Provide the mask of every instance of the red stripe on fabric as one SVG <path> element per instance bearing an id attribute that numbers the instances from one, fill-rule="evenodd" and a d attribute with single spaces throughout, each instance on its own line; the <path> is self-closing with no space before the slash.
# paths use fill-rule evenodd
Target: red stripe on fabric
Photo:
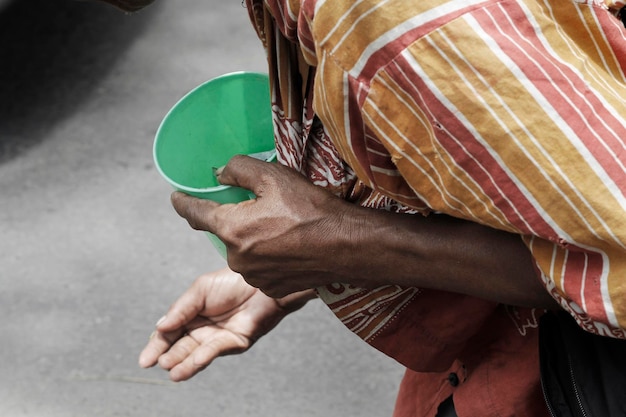
<path id="1" fill-rule="evenodd" d="M 350 143 L 352 151 L 362 166 L 362 169 L 365 170 L 370 182 L 373 178 L 367 147 L 363 144 L 365 136 L 364 127 L 365 125 L 362 118 L 360 103 L 357 101 L 359 96 L 365 96 L 362 94 L 358 94 L 362 87 L 358 81 L 352 77 L 348 77 L 349 89 L 356 94 L 349 93 L 347 97 L 348 100 L 346 113 L 344 117 L 349 117 L 349 133 L 350 137 L 345 139 Z M 367 179 L 361 179 L 364 181 Z"/>
<path id="2" fill-rule="evenodd" d="M 363 67 L 360 74 L 356 75 L 359 79 L 366 80 L 371 80 L 380 68 L 395 59 L 404 49 L 417 40 L 464 14 L 486 6 L 494 1 L 490 0 L 483 3 L 471 5 L 466 7 L 455 10 L 452 12 L 431 20 L 424 21 L 418 26 L 387 42 L 379 47 L 377 51 L 371 54 L 367 62 Z"/>
<path id="3" fill-rule="evenodd" d="M 365 142 L 369 157 L 370 165 L 386 170 L 395 171 L 397 172 L 397 168 L 392 161 L 388 152 L 384 146 L 372 132 L 366 127 Z"/>
<path id="4" fill-rule="evenodd" d="M 569 247 L 567 261 L 565 264 L 563 289 L 568 295 L 568 297 L 575 301 L 580 307 L 585 306 L 585 311 L 594 313 L 592 320 L 605 323 L 609 322 L 602 296 L 601 282 L 604 266 L 604 261 L 601 254 L 594 252 L 583 252 L 576 248 Z M 584 304 L 581 298 L 581 289 L 584 296 Z"/>
<path id="5" fill-rule="evenodd" d="M 450 155 L 453 160 L 481 187 L 482 191 L 492 199 L 493 203 L 504 215 L 508 222 L 518 229 L 523 234 L 532 234 L 549 238 L 556 238 L 554 231 L 544 220 L 541 215 L 529 201 L 522 191 L 508 174 L 477 139 L 472 131 L 468 130 L 455 114 L 443 105 L 424 82 L 419 75 L 412 72 L 412 65 L 399 57 L 395 65 L 387 68 L 388 72 L 430 117 L 432 123 L 442 124 L 443 129 L 433 129 L 438 142 Z M 520 213 L 524 213 L 523 220 Z"/>
<path id="6" fill-rule="evenodd" d="M 572 247 L 563 247 L 568 251 L 566 260 L 564 261 L 563 278 L 564 280 L 561 285 L 562 290 L 567 293 L 569 298 L 573 300 L 578 304 L 582 306 L 581 293 L 582 283 L 585 277 L 585 265 L 587 261 L 587 253 L 583 253 Z"/>
<path id="7" fill-rule="evenodd" d="M 297 22 L 290 17 L 287 9 L 287 5 L 282 1 L 270 0 L 266 0 L 266 5 L 274 19 L 276 25 L 284 36 L 289 40 L 296 43 L 298 41 L 297 34 Z"/>
<path id="8" fill-rule="evenodd" d="M 365 170 L 372 187 L 394 199 L 402 200 L 406 204 L 416 209 L 423 207 L 423 201 L 400 175 L 396 176 L 378 172 L 374 168 L 398 172 L 396 165 L 392 162 L 391 157 L 387 151 L 363 121 L 361 111 L 363 103 L 359 101 L 367 97 L 363 86 L 355 79 L 350 77 L 350 88 L 358 93 L 348 95 L 348 102 L 350 118 L 350 129 L 348 141 L 363 170 Z"/>
<path id="9" fill-rule="evenodd" d="M 302 1 L 300 5 L 301 8 L 297 20 L 299 42 L 311 51 L 315 51 L 315 46 L 314 37 L 311 31 L 310 22 L 312 22 L 315 14 L 315 1 Z"/>
<path id="10" fill-rule="evenodd" d="M 602 27 L 604 35 L 615 54 L 621 69 L 622 74 L 626 74 L 626 27 L 622 22 L 609 12 L 603 9 L 593 8 L 593 10 L 599 23 Z M 626 13 L 625 9 L 622 13 Z"/>
<path id="11" fill-rule="evenodd" d="M 589 84 L 567 65 L 554 58 L 541 42 L 532 25 L 525 17 L 523 10 L 516 3 L 508 3 L 505 11 L 502 7 L 479 11 L 474 16 L 483 29 L 491 35 L 493 39 L 507 55 L 515 63 L 551 106 L 559 117 L 570 126 L 571 131 L 602 166 L 622 191 L 626 192 L 626 173 L 618 156 L 625 151 L 623 139 L 626 135 L 626 125 L 619 114 L 612 114 L 590 88 Z M 515 23 L 515 27 L 508 22 L 507 16 Z"/>

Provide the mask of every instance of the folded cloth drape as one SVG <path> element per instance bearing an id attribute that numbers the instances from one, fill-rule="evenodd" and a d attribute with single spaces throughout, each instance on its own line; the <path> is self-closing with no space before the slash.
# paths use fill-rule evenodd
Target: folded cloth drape
<path id="1" fill-rule="evenodd" d="M 248 11 L 268 54 L 279 161 L 307 175 L 314 182 L 359 205 L 409 214 L 441 212 L 520 235 L 536 260 L 537 274 L 553 297 L 589 331 L 624 338 L 626 323 L 626 222 L 626 123 L 625 28 L 601 1 L 515 0 L 393 0 L 385 1 L 247 0 Z M 538 380 L 537 331 L 539 311 L 501 306 L 468 297 L 418 288 L 384 287 L 368 291 L 339 283 L 318 290 L 320 296 L 348 328 L 372 345 L 409 367 L 402 386 L 396 415 L 434 416 L 438 405 L 453 392 L 459 416 L 545 416 Z M 460 376 L 455 387 L 448 382 L 450 372 Z"/>

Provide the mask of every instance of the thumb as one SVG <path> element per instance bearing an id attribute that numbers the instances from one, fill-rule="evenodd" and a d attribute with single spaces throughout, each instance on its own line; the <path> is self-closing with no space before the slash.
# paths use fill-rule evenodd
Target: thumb
<path id="1" fill-rule="evenodd" d="M 203 291 L 199 287 L 197 282 L 193 283 L 171 306 L 166 314 L 157 322 L 156 327 L 159 332 L 171 332 L 182 328 L 189 323 L 203 311 L 205 307 L 205 299 Z"/>
<path id="2" fill-rule="evenodd" d="M 190 196 L 181 192 L 175 191 L 171 196 L 171 202 L 174 208 L 179 215 L 187 220 L 192 229 L 208 231 L 214 234 L 217 223 L 215 211 L 221 206 L 219 203 L 209 200 L 205 200 Z"/>
<path id="3" fill-rule="evenodd" d="M 274 169 L 276 164 L 259 160 L 245 155 L 235 155 L 219 173 L 218 179 L 221 184 L 234 186 L 244 188 L 250 190 L 257 195 L 261 192 L 259 185 L 261 184 L 261 178 L 267 177 L 267 174 Z"/>

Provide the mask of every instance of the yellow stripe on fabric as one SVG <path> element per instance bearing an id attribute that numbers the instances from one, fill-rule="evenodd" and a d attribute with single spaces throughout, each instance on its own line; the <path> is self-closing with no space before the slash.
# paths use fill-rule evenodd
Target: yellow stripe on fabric
<path id="1" fill-rule="evenodd" d="M 326 1 L 316 12 L 313 29 L 318 46 L 323 48 L 327 51 L 332 50 L 334 45 L 340 42 L 347 34 L 354 33 L 353 27 L 354 23 L 353 20 L 359 20 L 361 16 L 368 14 L 368 10 L 376 6 L 367 1 Z M 359 47 L 359 40 L 351 45 L 349 55 L 358 56 Z M 367 36 L 361 36 L 360 42 L 364 41 Z M 378 22 L 377 28 L 382 27 L 382 22 Z M 376 28 L 371 28 L 372 30 L 376 30 Z"/>
<path id="2" fill-rule="evenodd" d="M 511 72 L 511 62 L 502 60 L 494 51 L 493 45 L 482 43 L 477 36 L 471 36 L 473 28 L 458 20 L 454 25 L 449 25 L 415 44 L 410 51 L 447 106 L 454 112 L 462 112 L 463 121 L 492 155 L 497 157 L 503 169 L 523 187 L 528 197 L 536 201 L 540 209 L 553 214 L 556 222 L 553 226 L 579 237 L 589 235 L 583 229 L 604 231 L 601 240 L 612 238 L 607 235 L 610 229 L 619 230 L 620 222 L 616 224 L 616 218 L 604 218 L 601 213 L 606 212 L 604 205 L 620 206 L 607 189 L 605 183 L 588 164 L 588 155 L 582 155 L 569 139 L 574 134 L 564 120 L 554 112 L 550 114 L 543 109 L 549 108 L 547 101 L 529 82 L 522 83 L 522 74 Z M 586 195 L 582 196 L 576 182 L 583 181 Z M 598 244 L 594 239 L 585 243 Z M 440 54 L 433 53 L 433 49 L 438 49 Z"/>
<path id="3" fill-rule="evenodd" d="M 301 5 L 302 0 L 289 0 L 285 2 L 285 4 L 287 9 L 286 12 L 289 17 L 289 21 L 290 20 L 294 22 L 298 22 L 298 16 L 299 18 Z"/>
<path id="4" fill-rule="evenodd" d="M 352 68 L 359 60 L 364 51 L 375 41 L 387 33 L 389 29 L 396 27 L 400 20 L 404 20 L 410 16 L 398 6 L 403 6 L 410 2 L 399 0 L 392 1 L 388 0 L 380 3 L 369 1 L 361 1 L 344 16 L 337 21 L 333 31 L 327 34 L 321 42 L 325 49 L 331 52 L 339 64 L 347 69 Z M 386 14 L 382 18 L 377 11 L 380 6 L 385 10 L 397 10 L 393 13 Z"/>
<path id="5" fill-rule="evenodd" d="M 597 109 L 590 104 L 583 119 L 595 120 L 610 132 L 597 138 L 599 147 L 608 147 L 605 142 L 621 143 L 609 151 L 622 167 L 626 171 L 626 162 L 620 161 L 615 152 L 626 150 L 622 139 L 623 133 L 617 132 L 606 120 L 621 114 L 626 114 L 626 79 L 618 60 L 604 36 L 604 29 L 598 25 L 594 14 L 607 14 L 606 10 L 589 5 L 568 2 L 555 8 L 554 13 L 548 1 L 540 2 L 530 1 L 527 5 L 534 7 L 533 12 L 544 20 L 536 21 L 535 26 L 543 28 L 540 39 L 551 48 L 550 53 L 563 62 L 567 62 L 569 68 L 573 70 L 589 88 L 579 92 L 574 98 L 596 99 L 604 106 Z M 599 55 L 599 50 L 604 55 Z"/>
<path id="6" fill-rule="evenodd" d="M 563 299 L 567 304 L 563 307 L 572 308 L 571 301 L 575 302 L 579 306 L 585 306 L 584 311 L 597 312 L 605 311 L 607 318 L 601 316 L 591 317 L 596 328 L 603 331 L 601 323 L 608 319 L 613 326 L 626 327 L 626 304 L 620 299 L 610 296 L 623 294 L 626 289 L 626 283 L 623 278 L 623 271 L 626 271 L 626 261 L 623 250 L 607 246 L 597 248 L 594 252 L 602 254 L 604 258 L 604 267 L 603 276 L 596 276 L 590 273 L 581 278 L 580 274 L 587 271 L 579 271 L 573 276 L 567 276 L 565 270 L 568 260 L 568 249 L 551 242 L 541 239 L 525 236 L 524 240 L 544 277 L 548 290 L 554 289 L 558 295 L 557 299 Z M 572 283 L 577 284 L 579 280 L 584 284 L 583 292 L 571 292 Z M 602 306 L 608 307 L 606 312 Z M 578 309 L 574 309 L 579 313 Z"/>
<path id="7" fill-rule="evenodd" d="M 599 26 L 594 16 L 595 13 L 607 13 L 606 11 L 588 5 L 571 2 L 552 4 L 548 1 L 539 2 L 527 1 L 526 5 L 535 15 L 539 21 L 542 29 L 541 35 L 550 46 L 553 54 L 569 64 L 571 68 L 579 72 L 594 91 L 598 92 L 608 107 L 616 110 L 611 114 L 619 114 L 620 110 L 624 111 L 626 92 L 626 78 L 620 67 L 620 63 L 604 36 L 604 29 Z M 593 117 L 602 117 L 597 114 Z"/>
<path id="8" fill-rule="evenodd" d="M 471 134 L 483 142 L 482 146 L 499 158 L 502 168 L 511 172 L 513 176 L 518 172 L 529 178 L 529 185 L 535 185 L 535 176 L 530 175 L 531 160 L 519 150 L 529 144 L 515 144 L 514 140 L 524 135 L 522 126 L 528 121 L 518 119 L 506 106 L 521 107 L 515 111 L 521 115 L 528 114 L 527 103 L 534 101 L 528 94 L 516 78 L 491 50 L 490 47 L 471 35 L 472 29 L 458 21 L 451 25 L 414 44 L 410 50 L 416 65 L 420 67 L 446 105 L 455 113 L 459 115 Z M 460 44 L 459 55 L 452 55 L 448 52 L 452 46 L 448 40 L 452 37 Z M 459 197 L 466 202 L 477 198 L 459 190 Z M 529 151 L 536 160 L 541 157 L 538 151 L 531 146 Z M 473 139 L 460 137 L 456 140 L 460 143 Z M 544 189 L 538 188 L 530 194 L 541 194 Z M 485 197 L 477 199 L 474 204 L 478 206 Z M 435 48 L 440 48 L 441 54 L 432 53 Z M 444 34 L 449 29 L 457 33 Z M 445 129 L 446 121 L 442 119 L 441 124 Z M 496 85 L 496 89 L 490 89 L 489 85 Z M 466 41 L 461 40 L 461 35 L 466 36 Z M 499 224 L 488 223 L 497 228 Z M 464 175 L 460 171 L 457 176 Z"/>
<path id="9" fill-rule="evenodd" d="M 508 227 L 504 217 L 494 206 L 488 196 L 483 193 L 481 189 L 438 143 L 428 117 L 392 79 L 383 72 L 372 83 L 368 97 L 364 105 L 363 111 L 367 118 L 368 125 L 372 128 L 388 150 L 394 162 L 398 167 L 404 178 L 427 204 L 434 209 L 466 218 L 481 219 L 483 223 L 487 222 L 501 228 Z M 384 102 L 384 107 L 379 106 Z"/>
<path id="10" fill-rule="evenodd" d="M 607 258 L 611 260 L 609 266 L 609 274 L 606 280 L 603 284 L 602 293 L 604 299 L 609 298 L 611 303 L 606 303 L 614 309 L 612 313 L 621 328 L 626 328 L 626 304 L 624 300 L 610 295 L 623 295 L 626 291 L 626 281 L 623 276 L 626 272 L 626 257 L 622 249 L 611 247 L 606 249 Z"/>
<path id="11" fill-rule="evenodd" d="M 357 1 L 326 1 L 317 12 L 314 24 L 314 30 L 319 46 L 332 53 L 338 64 L 346 69 L 350 69 L 356 66 L 365 51 L 374 44 L 379 42 L 381 47 L 409 28 L 402 28 L 402 24 L 418 15 L 422 12 L 426 12 L 448 3 L 452 5 L 456 1 L 444 0 L 359 0 Z M 423 24 L 426 20 L 422 20 L 414 24 Z M 462 2 L 456 2 L 463 6 Z"/>
<path id="12" fill-rule="evenodd" d="M 603 29 L 595 17 L 596 13 L 607 13 L 605 10 L 593 5 L 574 2 L 551 2 L 543 0 L 544 2 L 527 1 L 526 5 L 533 10 L 542 11 L 548 18 L 541 24 L 552 25 L 553 31 L 544 31 L 549 42 L 555 42 L 555 51 L 570 62 L 578 61 L 578 65 L 591 73 L 598 72 L 598 79 L 594 78 L 597 82 L 603 78 L 602 74 L 606 73 L 617 80 L 624 82 L 624 76 L 620 64 L 606 40 Z M 567 47 L 563 47 L 562 43 L 566 43 Z"/>
<path id="13" fill-rule="evenodd" d="M 564 278 L 564 268 L 567 258 L 567 251 L 552 242 L 534 237 L 524 236 L 523 239 L 530 251 L 538 267 L 546 277 L 550 277 L 550 282 L 546 283 L 549 290 L 551 284 L 555 285 L 555 289 L 561 298 L 570 299 L 563 291 Z"/>

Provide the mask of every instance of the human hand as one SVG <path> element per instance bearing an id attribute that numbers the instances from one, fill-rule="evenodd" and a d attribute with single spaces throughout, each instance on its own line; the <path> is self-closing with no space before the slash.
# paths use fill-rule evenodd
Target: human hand
<path id="1" fill-rule="evenodd" d="M 323 189 L 312 184 L 297 172 L 281 165 L 263 162 L 246 156 L 236 156 L 228 163 L 219 176 L 220 183 L 246 188 L 254 192 L 258 198 L 237 204 L 220 204 L 207 200 L 197 199 L 178 192 L 172 195 L 172 202 L 176 210 L 195 229 L 208 231 L 217 235 L 226 244 L 228 263 L 231 269 L 242 274 L 247 282 L 273 297 L 280 297 L 293 292 L 337 282 L 354 273 L 346 268 L 342 269 L 347 259 L 356 255 L 347 247 L 360 231 L 358 220 L 364 216 L 363 209 L 346 202 Z"/>
<path id="2" fill-rule="evenodd" d="M 212 273 L 200 276 L 191 286 L 170 308 L 167 314 L 157 324 L 156 330 L 141 353 L 139 359 L 140 366 L 146 368 L 157 364 L 169 372 L 171 379 L 175 381 L 187 380 L 205 368 L 217 357 L 246 351 L 258 339 L 276 326 L 283 317 L 301 307 L 310 299 L 315 296 L 311 293 L 297 293 L 279 300 L 270 298 L 257 289 L 247 284 L 240 275 L 226 268 Z"/>

